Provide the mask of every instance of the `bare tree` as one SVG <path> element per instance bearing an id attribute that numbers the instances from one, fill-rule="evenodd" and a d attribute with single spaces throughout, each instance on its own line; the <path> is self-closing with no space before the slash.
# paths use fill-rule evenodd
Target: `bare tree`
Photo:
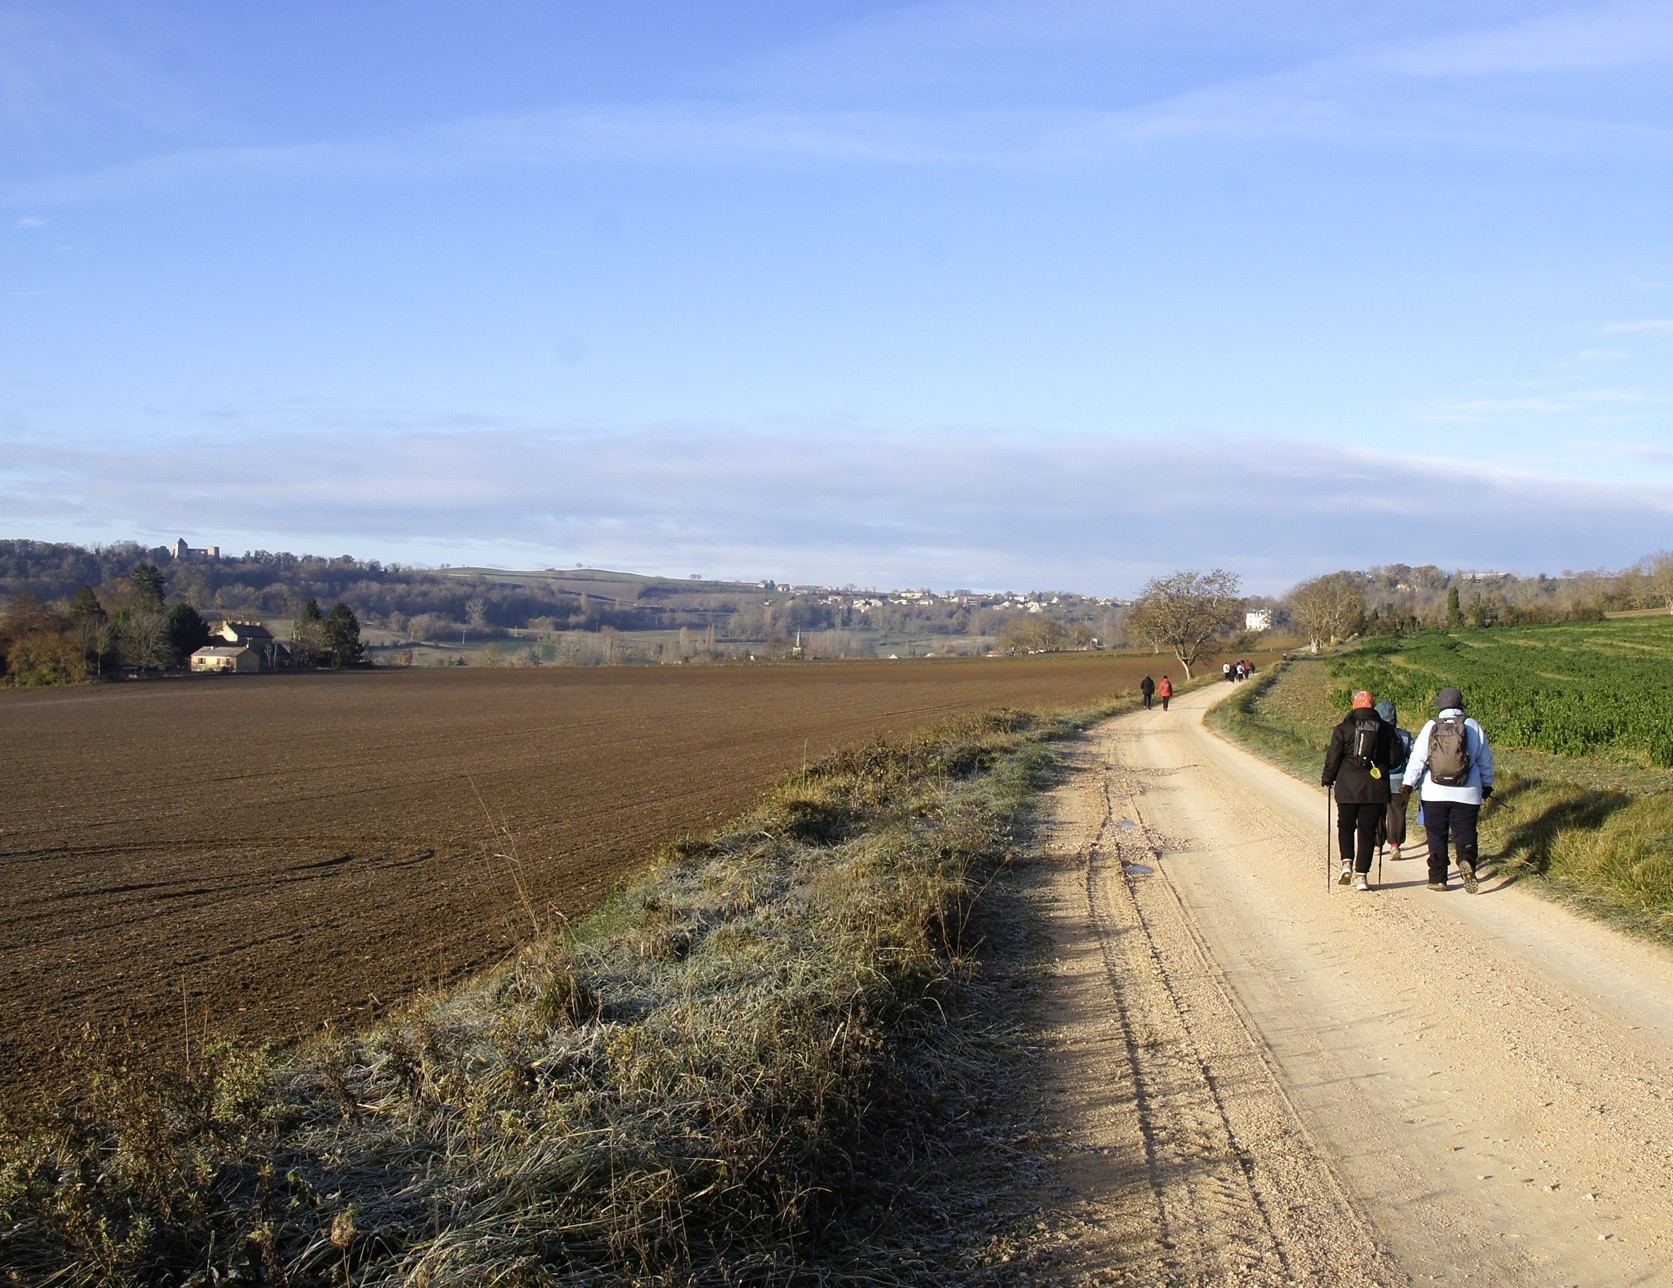
<path id="1" fill-rule="evenodd" d="M 1663 552 L 1646 558 L 1643 565 L 1648 589 L 1652 596 L 1667 607 L 1669 612 L 1673 612 L 1673 552 Z"/>
<path id="2" fill-rule="evenodd" d="M 298 668 L 315 665 L 328 652 L 329 644 L 324 618 L 316 598 L 310 597 L 298 606 L 291 627 L 290 647 L 292 664 Z"/>
<path id="3" fill-rule="evenodd" d="M 1366 604 L 1363 592 L 1352 574 L 1342 571 L 1313 578 L 1293 588 L 1288 597 L 1289 612 L 1292 618 L 1308 637 L 1311 651 L 1317 653 L 1322 643 L 1343 639 L 1358 631 L 1364 617 Z"/>
<path id="4" fill-rule="evenodd" d="M 1237 625 L 1242 606 L 1238 576 L 1221 568 L 1206 573 L 1183 571 L 1152 580 L 1143 587 L 1127 622 L 1127 631 L 1133 636 L 1157 647 L 1165 645 L 1172 649 L 1190 680 L 1194 664 L 1214 654 L 1216 641 Z"/>
<path id="5" fill-rule="evenodd" d="M 1008 652 L 1045 652 L 1062 650 L 1068 638 L 1068 631 L 1062 624 L 1042 615 L 1029 615 L 1017 614 L 1007 621 L 997 637 L 998 646 Z"/>
<path id="6" fill-rule="evenodd" d="M 135 609 L 120 617 L 116 623 L 116 651 L 123 664 L 133 666 L 142 670 L 161 669 L 167 666 L 174 656 L 165 615 L 160 612 Z"/>

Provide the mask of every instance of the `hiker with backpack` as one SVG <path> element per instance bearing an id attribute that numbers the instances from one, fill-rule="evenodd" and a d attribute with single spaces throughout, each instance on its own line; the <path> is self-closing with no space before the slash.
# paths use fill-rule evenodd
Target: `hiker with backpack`
<path id="1" fill-rule="evenodd" d="M 1494 792 L 1495 762 L 1493 751 L 1478 721 L 1465 715 L 1463 694 L 1455 687 L 1442 688 L 1435 701 L 1436 717 L 1427 722 L 1415 740 L 1399 794 L 1408 799 L 1415 786 L 1419 791 L 1421 815 L 1428 840 L 1428 889 L 1446 891 L 1449 862 L 1448 848 L 1450 839 L 1466 891 L 1478 892 L 1478 821 L 1481 808 Z"/>
<path id="2" fill-rule="evenodd" d="M 1157 687 L 1152 677 L 1147 674 L 1142 679 L 1139 686 L 1143 701 L 1144 709 L 1151 709 L 1153 697 Z"/>
<path id="3" fill-rule="evenodd" d="M 1406 840 L 1407 828 L 1406 796 L 1399 794 L 1415 739 L 1410 731 L 1399 727 L 1397 707 L 1392 700 L 1385 699 L 1377 702 L 1374 708 L 1380 717 L 1395 728 L 1397 763 L 1390 769 L 1389 782 L 1391 797 L 1386 818 L 1379 832 L 1379 846 L 1385 838 L 1392 847 L 1392 860 L 1399 861 L 1402 857 L 1401 850 Z"/>
<path id="4" fill-rule="evenodd" d="M 1376 712 L 1372 695 L 1364 690 L 1353 693 L 1351 712 L 1333 729 L 1321 777 L 1321 785 L 1333 789 L 1337 806 L 1337 833 L 1341 863 L 1340 884 L 1354 884 L 1359 891 L 1370 891 L 1369 874 L 1380 824 L 1386 819 L 1390 798 L 1390 773 L 1398 756 L 1395 729 Z"/>
<path id="5" fill-rule="evenodd" d="M 1157 692 L 1162 701 L 1162 708 L 1165 713 L 1169 708 L 1169 703 L 1174 692 L 1171 678 L 1165 673 L 1158 687 Z"/>

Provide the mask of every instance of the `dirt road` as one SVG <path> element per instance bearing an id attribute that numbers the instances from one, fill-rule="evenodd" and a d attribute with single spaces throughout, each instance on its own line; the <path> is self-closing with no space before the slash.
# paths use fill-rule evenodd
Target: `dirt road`
<path id="1" fill-rule="evenodd" d="M 1202 726 L 1202 711 L 1227 690 L 1215 684 L 1160 709 L 1114 719 L 1083 738 L 1072 773 L 1053 798 L 1048 918 L 1056 956 L 1046 1038 L 1051 1123 L 1071 1201 L 1066 1283 L 1627 1285 L 1673 1283 L 1673 956 L 1614 934 L 1508 885 L 1490 865 L 1479 894 L 1427 891 L 1423 857 L 1385 864 L 1381 888 L 1369 894 L 1325 883 L 1325 796 L 1227 743 Z"/>

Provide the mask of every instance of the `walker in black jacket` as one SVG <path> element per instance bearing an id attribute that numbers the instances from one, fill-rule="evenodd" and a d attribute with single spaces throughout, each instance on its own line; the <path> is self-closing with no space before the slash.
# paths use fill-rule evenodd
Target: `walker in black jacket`
<path id="1" fill-rule="evenodd" d="M 1403 758 L 1394 727 L 1375 713 L 1373 695 L 1362 690 L 1353 695 L 1353 711 L 1332 730 L 1320 783 L 1334 788 L 1338 812 L 1338 840 L 1342 857 L 1341 884 L 1353 881 L 1362 891 L 1370 888 L 1368 879 L 1379 823 L 1385 818 L 1390 796 L 1390 769 Z"/>

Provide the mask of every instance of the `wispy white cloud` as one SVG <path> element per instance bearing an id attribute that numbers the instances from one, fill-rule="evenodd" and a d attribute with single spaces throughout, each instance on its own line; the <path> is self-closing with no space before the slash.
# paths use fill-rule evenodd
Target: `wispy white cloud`
<path id="1" fill-rule="evenodd" d="M 1640 320 L 1611 322 L 1604 327 L 1604 333 L 1609 334 L 1645 335 L 1658 337 L 1673 335 L 1673 319 L 1644 319 Z"/>
<path id="2" fill-rule="evenodd" d="M 1125 6 L 1013 3 L 921 5 L 836 31 L 828 38 L 707 86 L 707 93 L 623 103 L 566 104 L 539 111 L 481 115 L 381 134 L 270 145 L 184 147 L 101 168 L 18 179 L 0 186 L 0 201 L 42 204 L 96 199 L 124 191 L 215 181 L 272 183 L 410 180 L 478 171 L 601 162 L 680 166 L 801 164 L 1083 168 L 1112 165 L 1147 151 L 1196 144 L 1305 139 L 1358 149 L 1423 142 L 1460 147 L 1589 153 L 1615 148 L 1664 155 L 1673 151 L 1673 130 L 1658 118 L 1559 107 L 1522 93 L 1500 94 L 1485 81 L 1673 64 L 1673 11 L 1651 3 L 1607 5 L 1423 41 L 1338 31 L 1328 40 L 1306 43 L 1257 31 L 1234 5 L 1181 18 L 1162 5 Z M 1234 31 L 1239 58 L 1180 64 L 1169 83 L 1132 78 L 1142 89 L 1111 90 L 1127 78 L 1088 75 L 1071 90 L 1042 96 L 1041 65 L 1026 62 L 1012 83 L 988 84 L 988 61 L 997 49 L 1101 64 L 1089 49 L 1141 63 L 1146 43 L 1209 36 L 1220 24 Z M 941 93 L 902 94 L 895 78 L 928 66 Z"/>
<path id="3" fill-rule="evenodd" d="M 96 200 L 127 192 L 209 182 L 295 183 L 430 179 L 481 170 L 536 168 L 571 162 L 620 162 L 685 166 L 783 161 L 865 164 L 959 164 L 979 161 L 983 151 L 991 154 L 1005 136 L 1027 132 L 1021 123 L 990 117 L 991 134 L 977 142 L 965 121 L 905 120 L 879 112 L 804 113 L 793 110 L 683 101 L 476 117 L 400 134 L 275 146 L 203 147 L 156 155 L 115 166 L 0 184 L 0 201 L 40 204 Z"/>
<path id="4" fill-rule="evenodd" d="M 1475 78 L 1604 71 L 1657 66 L 1673 61 L 1673 9 L 1650 0 L 1621 3 L 1593 4 L 1538 16 L 1484 30 L 1466 32 L 1418 42 L 1392 50 L 1380 58 L 1386 66 L 1409 76 Z"/>
<path id="5" fill-rule="evenodd" d="M 95 449 L 37 443 L 14 446 L 0 466 L 0 500 L 22 535 L 94 528 L 106 538 L 186 524 L 227 544 L 356 549 L 385 558 L 445 560 L 489 543 L 525 562 L 592 562 L 655 570 L 680 569 L 886 585 L 1048 586 L 1120 593 L 1173 566 L 1222 565 L 1242 571 L 1255 589 L 1276 590 L 1315 570 L 1392 561 L 1490 563 L 1523 570 L 1624 562 L 1641 554 L 1642 534 L 1673 519 L 1673 486 L 1616 486 L 1284 442 L 1157 442 L 964 430 L 909 436 L 867 431 L 798 435 L 660 426 L 627 433 L 391 430 L 369 453 L 362 438 L 337 432 L 289 436 L 281 453 L 266 434 L 203 439 L 163 454 L 104 443 Z M 1365 506 L 1385 499 L 1389 522 L 1365 524 Z"/>
<path id="6" fill-rule="evenodd" d="M 1673 464 L 1673 448 L 1658 444 L 1646 444 L 1639 443 L 1620 445 L 1604 449 L 1614 454 L 1636 461 L 1648 462 L 1654 464 Z"/>
<path id="7" fill-rule="evenodd" d="M 27 215 L 16 218 L 14 226 L 19 230 L 32 230 L 46 228 L 49 220 L 41 216 Z"/>
<path id="8" fill-rule="evenodd" d="M 1516 5 L 1453 3 L 1441 11 L 1429 6 L 1327 6 L 1271 0 L 1262 4 L 1204 2 L 1188 5 L 1141 0 L 1114 5 L 1093 0 L 962 0 L 908 5 L 832 27 L 794 45 L 751 58 L 711 82 L 733 90 L 816 91 L 834 96 L 974 84 L 1004 88 L 1008 71 L 1024 78 L 1043 61 L 1124 72 L 1163 49 L 1187 48 L 1208 53 L 1217 64 L 1235 61 L 1273 71 L 1380 71 L 1408 78 L 1460 80 L 1653 66 L 1673 60 L 1673 18 L 1657 0 L 1631 0 L 1605 4 L 1523 3 Z"/>
<path id="9" fill-rule="evenodd" d="M 1555 415 L 1662 406 L 1673 403 L 1673 396 L 1634 389 L 1604 388 L 1508 397 L 1462 399 L 1440 402 L 1419 413 L 1417 419 L 1436 421 L 1465 421 L 1526 414 Z"/>

